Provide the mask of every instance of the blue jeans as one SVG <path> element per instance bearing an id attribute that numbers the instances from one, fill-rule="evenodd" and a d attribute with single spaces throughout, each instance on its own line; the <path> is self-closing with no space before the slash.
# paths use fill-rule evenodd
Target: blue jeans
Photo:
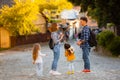
<path id="1" fill-rule="evenodd" d="M 90 71 L 90 63 L 89 59 L 90 47 L 84 47 L 86 46 L 82 47 L 82 51 L 83 51 L 82 57 L 84 62 L 84 69 L 89 69 Z"/>
<path id="2" fill-rule="evenodd" d="M 52 64 L 52 70 L 56 71 L 57 70 L 57 66 L 60 54 L 60 44 L 56 44 L 58 45 L 55 45 L 53 49 L 54 57 Z"/>

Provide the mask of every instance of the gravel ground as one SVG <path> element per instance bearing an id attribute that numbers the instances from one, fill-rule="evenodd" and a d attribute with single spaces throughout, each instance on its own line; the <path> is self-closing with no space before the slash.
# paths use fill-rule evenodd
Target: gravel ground
<path id="1" fill-rule="evenodd" d="M 64 55 L 63 43 L 62 45 L 61 43 L 61 54 L 58 66 L 58 71 L 62 73 L 62 75 L 60 76 L 54 76 L 49 74 L 49 73 L 51 66 L 53 55 L 52 51 L 50 50 L 47 44 L 49 43 L 40 43 L 42 47 L 42 53 L 47 54 L 49 55 L 43 58 L 44 62 L 44 76 L 40 77 L 36 76 L 35 71 L 35 65 L 32 64 L 32 48 L 33 44 L 26 45 L 14 47 L 14 48 L 5 51 L 1 51 L 0 54 L 0 80 L 120 80 L 120 58 L 113 57 L 109 56 L 105 56 L 97 55 L 97 53 L 93 52 L 91 52 L 90 56 L 91 64 L 91 68 L 92 72 L 90 73 L 85 73 L 81 72 L 83 69 L 83 67 L 82 53 L 81 49 L 74 43 L 76 42 L 72 41 L 71 44 L 75 49 L 75 51 L 76 59 L 74 63 L 75 65 L 75 74 L 70 75 L 66 74 L 67 70 L 68 70 L 67 67 L 68 64 Z"/>

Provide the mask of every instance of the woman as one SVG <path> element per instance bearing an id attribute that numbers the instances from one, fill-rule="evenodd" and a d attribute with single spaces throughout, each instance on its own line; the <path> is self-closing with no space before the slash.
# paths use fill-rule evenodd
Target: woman
<path id="1" fill-rule="evenodd" d="M 52 64 L 51 71 L 49 73 L 53 75 L 61 75 L 61 73 L 57 71 L 57 66 L 60 54 L 60 43 L 64 35 L 63 34 L 59 32 L 59 26 L 58 28 L 57 23 L 52 23 L 50 28 L 49 29 L 51 33 L 51 37 L 53 40 L 55 46 L 54 46 L 53 50 L 54 56 Z"/>

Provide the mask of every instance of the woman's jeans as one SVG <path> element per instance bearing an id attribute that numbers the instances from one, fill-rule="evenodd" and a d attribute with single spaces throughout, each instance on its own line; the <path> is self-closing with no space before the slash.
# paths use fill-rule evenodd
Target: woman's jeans
<path id="1" fill-rule="evenodd" d="M 90 47 L 85 47 L 87 46 L 83 47 L 82 48 L 83 53 L 82 56 L 84 63 L 84 69 L 89 69 L 90 71 L 90 63 L 89 59 Z"/>
<path id="2" fill-rule="evenodd" d="M 57 70 L 57 66 L 60 54 L 60 44 L 56 44 L 58 45 L 55 45 L 53 49 L 54 57 L 52 64 L 52 70 L 56 71 Z"/>

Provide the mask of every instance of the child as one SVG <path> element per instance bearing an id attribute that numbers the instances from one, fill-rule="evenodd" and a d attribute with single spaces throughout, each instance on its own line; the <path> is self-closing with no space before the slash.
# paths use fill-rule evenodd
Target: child
<path id="1" fill-rule="evenodd" d="M 65 55 L 67 59 L 67 60 L 69 63 L 69 72 L 68 70 L 67 74 L 74 74 L 74 66 L 73 62 L 75 59 L 74 51 L 70 44 L 66 43 L 64 45 L 65 51 Z"/>
<path id="2" fill-rule="evenodd" d="M 43 54 L 40 52 L 41 48 L 39 43 L 36 43 L 33 48 L 33 56 L 32 54 L 33 60 L 33 64 L 36 64 L 36 71 L 38 76 L 43 76 L 43 72 L 42 74 L 43 70 L 43 62 L 42 57 L 47 55 L 45 54 Z"/>

